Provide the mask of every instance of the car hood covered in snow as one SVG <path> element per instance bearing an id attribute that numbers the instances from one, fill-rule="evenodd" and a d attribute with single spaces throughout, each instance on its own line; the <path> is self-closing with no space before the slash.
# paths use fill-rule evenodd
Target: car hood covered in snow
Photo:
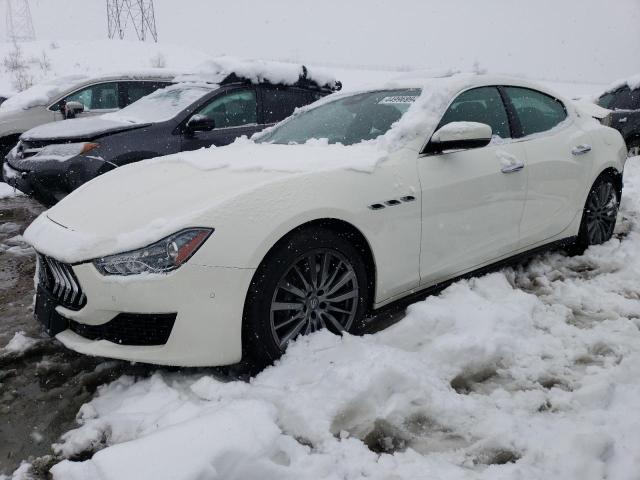
<path id="1" fill-rule="evenodd" d="M 372 144 L 349 147 L 338 145 L 310 144 L 295 146 L 254 144 L 247 141 L 241 142 L 227 147 L 204 149 L 194 152 L 176 154 L 121 167 L 82 186 L 38 218 L 25 232 L 25 237 L 38 251 L 68 262 L 77 262 L 145 246 L 183 228 L 191 226 L 212 226 L 205 223 L 216 216 L 218 208 L 226 201 L 256 190 L 262 186 L 302 175 L 346 169 L 370 173 L 385 155 Z"/>
<path id="2" fill-rule="evenodd" d="M 32 140 L 39 141 L 53 139 L 89 139 L 109 133 L 143 127 L 150 124 L 133 123 L 99 116 L 100 117 L 94 117 L 73 119 L 45 124 L 34 128 L 24 133 L 21 138 L 25 140 Z"/>

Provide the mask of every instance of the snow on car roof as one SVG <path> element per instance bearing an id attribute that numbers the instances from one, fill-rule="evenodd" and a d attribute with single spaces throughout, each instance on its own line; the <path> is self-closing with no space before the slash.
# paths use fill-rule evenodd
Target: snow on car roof
<path id="1" fill-rule="evenodd" d="M 104 75 L 96 76 L 91 76 L 79 74 L 65 76 L 53 78 L 37 84 L 12 96 L 0 105 L 0 111 L 19 110 L 24 110 L 36 106 L 46 105 L 51 102 L 54 98 L 68 91 L 89 83 L 103 81 L 123 79 L 164 79 L 171 80 L 179 73 L 163 69 L 144 69 L 144 70 L 124 72 L 115 72 Z"/>
<path id="2" fill-rule="evenodd" d="M 631 90 L 634 90 L 640 88 L 640 74 L 637 74 L 630 77 L 624 79 L 620 79 L 612 83 L 603 93 L 611 92 L 627 85 Z"/>
<path id="3" fill-rule="evenodd" d="M 202 63 L 191 73 L 176 77 L 176 81 L 183 82 L 202 82 L 220 84 L 231 78 L 244 79 L 254 83 L 265 83 L 293 85 L 301 81 L 311 82 L 319 87 L 338 91 L 341 87 L 341 83 L 325 70 L 315 68 L 311 70 L 301 64 L 259 60 L 250 60 L 227 56 L 222 56 Z"/>

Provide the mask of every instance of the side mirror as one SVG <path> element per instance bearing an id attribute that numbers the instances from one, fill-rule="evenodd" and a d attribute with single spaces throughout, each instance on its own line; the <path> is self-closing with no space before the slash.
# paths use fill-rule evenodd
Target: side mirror
<path id="1" fill-rule="evenodd" d="M 486 146 L 490 143 L 492 136 L 492 128 L 487 124 L 475 122 L 452 122 L 443 126 L 435 132 L 426 148 L 424 153 L 440 153 L 449 150 L 454 150 L 478 148 Z"/>
<path id="2" fill-rule="evenodd" d="M 215 122 L 212 118 L 199 114 L 195 114 L 188 120 L 186 124 L 186 128 L 189 133 L 192 133 L 200 131 L 204 132 L 209 131 L 215 129 Z"/>
<path id="3" fill-rule="evenodd" d="M 66 102 L 63 108 L 63 112 L 65 119 L 75 118 L 79 114 L 83 112 L 85 108 L 83 104 L 79 102 L 75 101 Z"/>

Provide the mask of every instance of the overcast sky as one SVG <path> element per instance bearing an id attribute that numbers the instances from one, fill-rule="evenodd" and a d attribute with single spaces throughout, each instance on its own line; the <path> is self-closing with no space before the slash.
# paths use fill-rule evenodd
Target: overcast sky
<path id="1" fill-rule="evenodd" d="M 525 75 L 540 79 L 608 82 L 640 71 L 640 0 L 278 0 L 236 0 L 232 2 L 211 0 L 155 0 L 156 18 L 160 41 L 196 48 L 212 54 L 226 54 L 277 60 L 290 60 L 331 65 L 401 68 L 470 69 L 476 60 L 483 67 L 495 72 Z M 59 39 L 78 40 L 106 38 L 106 0 L 29 0 L 38 39 Z M 5 29 L 5 22 L 0 20 L 0 28 Z"/>

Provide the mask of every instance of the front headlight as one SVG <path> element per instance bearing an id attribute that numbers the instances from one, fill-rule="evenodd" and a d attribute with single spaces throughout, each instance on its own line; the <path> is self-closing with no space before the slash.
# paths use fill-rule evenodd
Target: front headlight
<path id="1" fill-rule="evenodd" d="M 146 247 L 140 249 L 96 259 L 92 262 L 102 275 L 119 275 L 124 276 L 145 273 L 165 273 L 176 269 L 187 261 L 200 247 L 212 233 L 214 229 L 204 228 L 189 228 L 176 233 Z"/>
<path id="2" fill-rule="evenodd" d="M 89 152 L 99 146 L 99 143 L 82 142 L 80 143 L 74 143 L 54 144 L 48 145 L 41 149 L 35 156 L 43 156 L 66 157 L 70 158 L 82 154 Z"/>

